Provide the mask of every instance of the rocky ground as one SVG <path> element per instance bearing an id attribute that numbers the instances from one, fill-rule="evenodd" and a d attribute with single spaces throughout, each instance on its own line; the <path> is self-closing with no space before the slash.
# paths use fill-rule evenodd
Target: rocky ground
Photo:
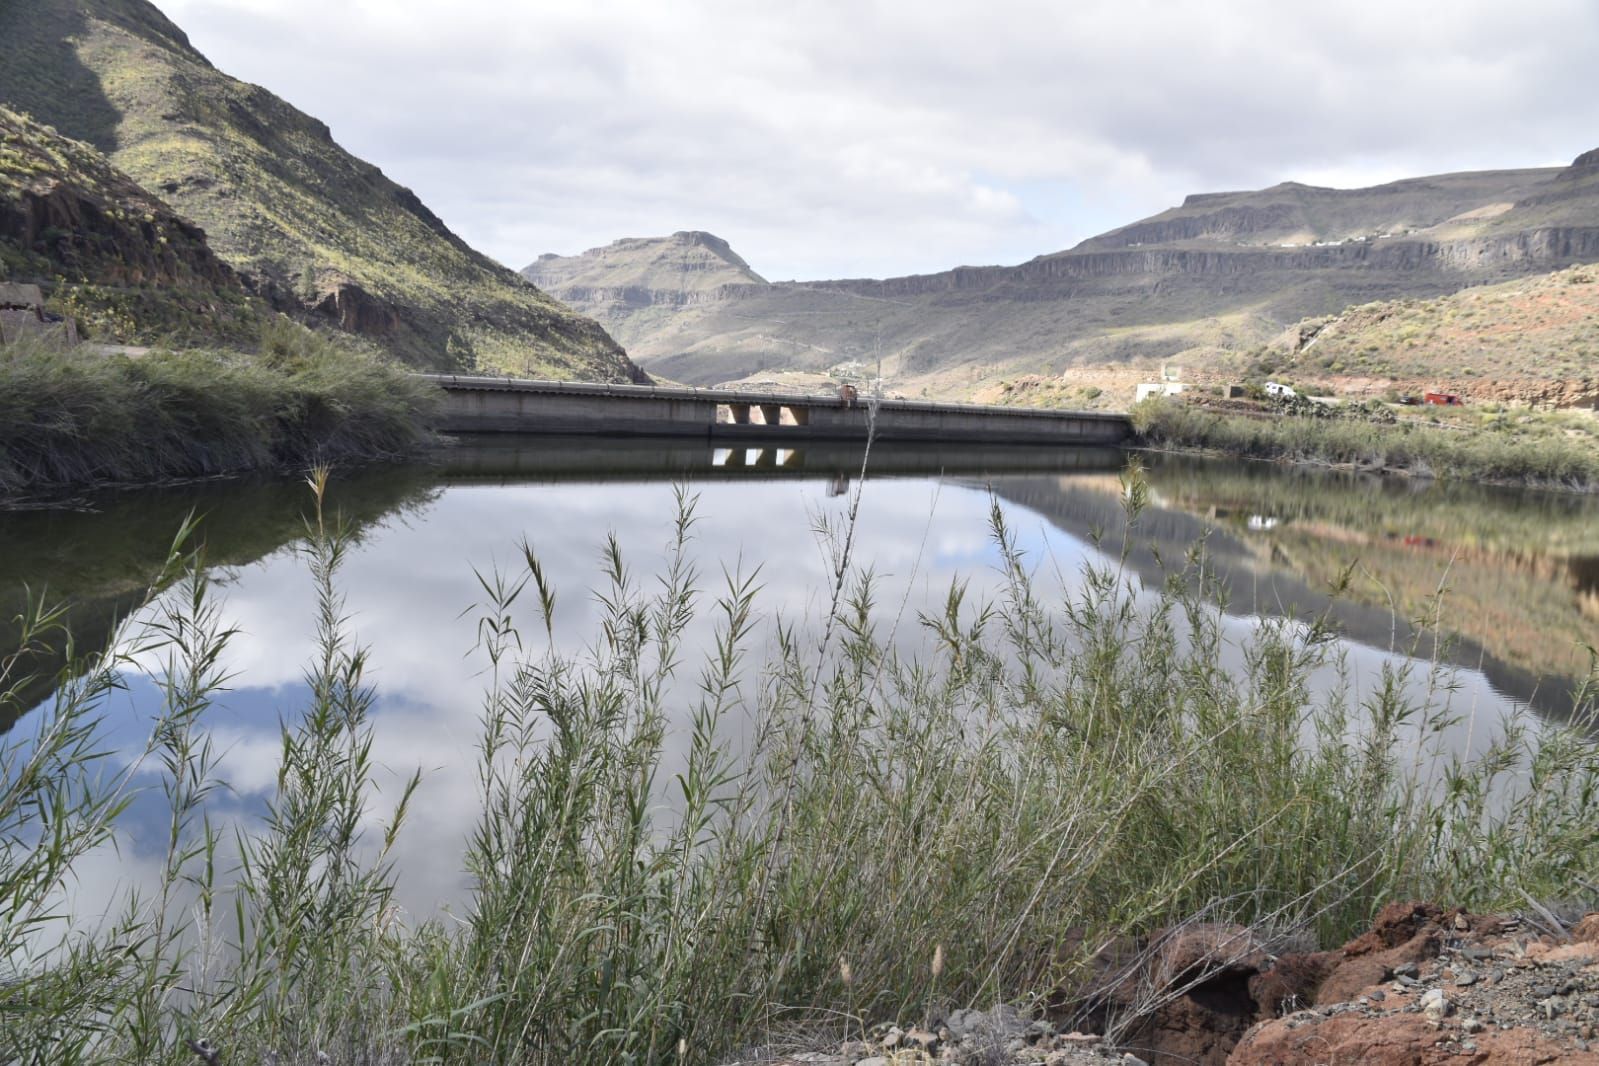
<path id="1" fill-rule="evenodd" d="M 1568 925 L 1544 911 L 1521 917 L 1481 916 L 1410 902 L 1385 907 L 1368 932 L 1331 952 L 1288 951 L 1236 926 L 1192 923 L 1102 952 L 1093 980 L 1034 1015 L 1004 1005 L 987 1011 L 957 1010 L 923 1024 L 880 1024 L 848 1042 L 794 1051 L 754 1049 L 727 1066 L 910 1066 L 914 1064 L 1084 1066 L 1109 1063 L 1154 1066 L 1332 1066 L 1370 1062 L 1382 1066 L 1541 1066 L 1554 1063 L 1599 1066 L 1599 912 Z"/>

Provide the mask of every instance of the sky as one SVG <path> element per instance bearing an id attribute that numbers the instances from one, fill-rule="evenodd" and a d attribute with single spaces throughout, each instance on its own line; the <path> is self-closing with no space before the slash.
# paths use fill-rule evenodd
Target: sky
<path id="1" fill-rule="evenodd" d="M 618 239 L 697 229 L 717 233 L 769 280 L 904 275 L 973 264 L 1021 262 L 1164 209 L 1192 192 L 1261 187 L 1285 180 L 1346 187 L 1456 170 L 1562 165 L 1599 143 L 1599 2 L 1590 0 L 1341 0 L 1333 4 L 1277 0 L 740 0 L 155 0 L 220 69 L 264 86 L 329 124 L 340 143 L 412 189 L 473 246 L 518 269 L 546 251 L 569 255 Z"/>

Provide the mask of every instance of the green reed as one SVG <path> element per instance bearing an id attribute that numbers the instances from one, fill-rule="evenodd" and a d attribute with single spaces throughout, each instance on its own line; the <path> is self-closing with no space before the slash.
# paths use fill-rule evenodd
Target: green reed
<path id="1" fill-rule="evenodd" d="M 1330 944 L 1354 932 L 1385 900 L 1426 895 L 1480 909 L 1590 897 L 1599 878 L 1598 751 L 1585 733 L 1518 721 L 1481 756 L 1447 755 L 1448 678 L 1393 668 L 1355 695 L 1326 619 L 1260 621 L 1241 638 L 1217 604 L 1201 543 L 1160 588 L 1141 588 L 1113 544 L 1065 592 L 1051 595 L 995 504 L 990 527 L 1002 561 L 996 597 L 980 602 L 962 582 L 914 622 L 920 639 L 894 641 L 872 577 L 851 565 L 825 627 L 762 612 L 759 573 L 726 570 L 707 580 L 694 563 L 694 499 L 682 494 L 665 563 L 642 579 L 609 539 L 594 594 L 601 615 L 587 650 L 569 654 L 552 643 L 561 598 L 528 544 L 515 571 L 481 574 L 480 653 L 487 669 L 477 771 L 482 807 L 462 857 L 474 889 L 458 913 L 403 921 L 392 908 L 391 848 L 419 779 L 385 800 L 374 790 L 365 655 L 349 636 L 336 581 L 349 536 L 322 512 L 323 477 L 303 548 L 317 591 L 318 651 L 307 672 L 309 705 L 283 728 L 277 788 L 263 825 L 226 838 L 205 815 L 218 782 L 203 725 L 227 639 L 197 559 L 174 558 L 192 574 L 132 642 L 143 655 L 164 650 L 164 704 L 144 759 L 158 768 L 170 817 L 160 889 L 105 927 L 81 927 L 59 904 L 76 862 L 113 840 L 136 779 L 99 744 L 97 714 L 130 662 L 126 652 L 80 665 L 24 737 L 6 741 L 0 792 L 0 1061 L 280 1062 L 643 1063 L 706 1062 L 777 1025 L 809 1022 L 841 1037 L 871 1022 L 1003 999 L 1027 1003 L 1071 989 L 1100 945 L 1200 915 Z M 1147 491 L 1135 467 L 1125 485 L 1134 533 Z M 707 619 L 713 635 L 703 656 L 686 652 L 691 626 Z M 361 813 L 381 804 L 391 812 L 366 836 Z M 524 633 L 514 619 L 531 602 L 539 627 Z"/>
<path id="2" fill-rule="evenodd" d="M 301 469 L 317 463 L 387 459 L 413 454 L 431 440 L 432 391 L 404 374 L 284 320 L 266 327 L 258 354 L 158 350 L 137 358 L 101 355 L 87 347 L 62 351 L 40 341 L 0 346 L 0 498 L 78 488 L 101 483 L 143 482 L 264 470 Z"/>

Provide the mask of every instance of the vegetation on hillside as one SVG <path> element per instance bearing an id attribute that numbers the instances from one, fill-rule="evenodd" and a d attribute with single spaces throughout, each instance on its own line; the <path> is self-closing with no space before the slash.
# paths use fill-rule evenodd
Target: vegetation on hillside
<path id="1" fill-rule="evenodd" d="M 207 351 L 156 351 L 142 357 L 104 356 L 81 349 L 63 351 L 50 344 L 26 342 L 0 347 L 0 497 L 111 483 L 140 482 L 277 469 L 303 469 L 315 464 L 392 458 L 413 454 L 433 438 L 429 423 L 435 390 L 411 377 L 347 350 L 297 325 L 280 320 L 269 326 L 257 356 Z"/>
<path id="2" fill-rule="evenodd" d="M 1252 369 L 1260 377 L 1284 374 L 1314 379 L 1336 376 L 1434 380 L 1440 388 L 1476 379 L 1593 380 L 1599 388 L 1599 266 L 1579 266 L 1545 275 L 1465 290 L 1439 298 L 1384 301 L 1354 306 L 1333 317 L 1308 321 L 1293 331 L 1294 342 L 1258 353 Z"/>
<path id="3" fill-rule="evenodd" d="M 1338 670 L 1329 631 L 1318 621 L 1261 623 L 1236 647 L 1199 571 L 1182 572 L 1151 600 L 1116 560 L 1086 563 L 1079 590 L 1048 604 L 996 508 L 992 524 L 1008 590 L 996 604 L 970 603 L 957 583 L 944 610 L 921 618 L 922 654 L 904 659 L 873 612 L 872 581 L 849 566 L 847 530 L 825 530 L 839 581 L 815 641 L 784 625 L 772 662 L 750 661 L 761 609 L 756 577 L 734 572 L 707 594 L 691 561 L 692 501 L 685 501 L 659 581 L 639 582 L 613 544 L 605 553 L 592 650 L 573 659 L 510 625 L 523 597 L 544 630 L 562 603 L 530 550 L 523 574 L 483 575 L 482 648 L 486 663 L 479 820 L 464 849 L 474 891 L 464 912 L 444 919 L 394 914 L 388 851 L 426 780 L 380 798 L 374 792 L 366 660 L 347 629 L 336 574 L 349 542 L 322 510 L 323 479 L 304 551 L 317 593 L 319 649 L 308 671 L 309 703 L 284 724 L 277 789 L 262 822 L 232 839 L 211 816 L 224 792 L 207 726 L 222 683 L 216 664 L 229 637 L 199 566 L 126 643 L 163 667 L 164 706 L 141 756 L 112 765 L 97 720 L 129 658 L 111 655 L 68 684 L 26 737 L 0 748 L 0 971 L 0 1056 L 22 1062 L 178 1062 L 187 1044 L 230 1061 L 661 1063 L 708 1060 L 775 1021 L 805 1019 L 840 1031 L 971 1002 L 1059 995 L 1081 977 L 1098 944 L 1199 914 L 1338 942 L 1388 899 L 1428 896 L 1483 909 L 1568 897 L 1599 880 L 1599 750 L 1582 733 L 1515 722 L 1477 754 L 1447 758 L 1438 746 L 1450 716 L 1441 694 L 1413 702 L 1405 676 L 1388 670 L 1353 703 L 1349 687 L 1312 684 L 1316 671 Z M 158 884 L 102 925 L 61 915 L 53 901 L 87 856 L 110 844 L 134 795 L 165 807 Z M 715 620 L 716 647 L 698 666 L 679 661 L 685 630 L 706 614 Z M 1125 492 L 1135 518 L 1148 491 L 1134 471 Z M 686 752 L 669 761 L 667 736 L 687 721 Z M 0 692 L 16 679 L 0 661 Z"/>
<path id="4" fill-rule="evenodd" d="M 117 166 L 206 230 L 213 249 L 277 302 L 291 302 L 376 342 L 411 364 L 435 368 L 477 367 L 544 377 L 623 381 L 636 373 L 621 350 L 594 322 L 577 315 L 461 241 L 409 191 L 336 145 L 326 127 L 260 87 L 244 84 L 215 69 L 147 0 L 40 0 L 0 7 L 0 98 L 105 152 Z"/>

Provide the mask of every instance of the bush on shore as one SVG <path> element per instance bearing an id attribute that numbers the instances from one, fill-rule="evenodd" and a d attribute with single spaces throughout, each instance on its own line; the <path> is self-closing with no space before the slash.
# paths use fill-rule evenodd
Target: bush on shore
<path id="1" fill-rule="evenodd" d="M 143 482 L 264 470 L 304 469 L 316 464 L 393 458 L 413 453 L 430 439 L 431 391 L 403 374 L 284 320 L 267 327 L 259 354 L 153 351 L 143 357 L 103 356 L 86 347 L 63 351 L 46 344 L 26 342 L 0 347 L 0 496 L 38 493 L 103 483 Z"/>
<path id="2" fill-rule="evenodd" d="M 1153 448 L 1212 452 L 1245 458 L 1375 469 L 1413 474 L 1584 492 L 1599 492 L 1599 448 L 1570 439 L 1554 425 L 1543 432 L 1508 433 L 1488 426 L 1448 429 L 1410 424 L 1281 414 L 1262 418 L 1214 413 L 1166 398 L 1150 398 L 1135 406 L 1131 414 L 1139 441 Z"/>
<path id="3" fill-rule="evenodd" d="M 220 788 L 206 726 L 226 633 L 198 567 L 132 643 L 166 649 L 165 705 L 144 754 L 120 772 L 109 762 L 96 718 L 126 661 L 106 659 L 69 682 L 26 739 L 0 749 L 0 1062 L 181 1062 L 185 1041 L 209 1040 L 228 1061 L 650 1063 L 709 1061 L 775 1021 L 807 1017 L 852 1032 L 878 1018 L 1056 994 L 1079 977 L 1099 944 L 1199 915 L 1338 942 L 1392 898 L 1435 897 L 1483 909 L 1569 895 L 1599 879 L 1599 751 L 1584 733 L 1516 720 L 1473 755 L 1449 754 L 1443 690 L 1421 699 L 1396 669 L 1353 698 L 1323 622 L 1263 621 L 1246 636 L 1231 635 L 1196 554 L 1162 590 L 1142 590 L 1115 556 L 1088 564 L 1062 603 L 1046 602 L 996 505 L 992 521 L 1004 592 L 984 605 L 953 584 L 942 610 L 918 618 L 922 652 L 903 654 L 873 607 L 872 581 L 850 567 L 848 531 L 826 538 L 835 553 L 831 607 L 810 638 L 780 620 L 770 661 L 749 661 L 762 634 L 756 580 L 734 572 L 708 601 L 692 561 L 693 511 L 685 499 L 658 579 L 640 583 L 611 541 L 596 592 L 600 618 L 590 650 L 574 657 L 511 627 L 525 607 L 548 634 L 559 601 L 531 549 L 519 574 L 483 575 L 481 810 L 464 852 L 474 892 L 458 917 L 396 917 L 388 855 L 416 781 L 376 811 L 364 655 L 347 633 L 336 577 L 346 535 L 316 514 L 304 550 L 317 590 L 320 639 L 303 714 L 284 723 L 277 790 L 262 825 L 242 831 L 235 860 L 209 811 Z M 81 856 L 112 839 L 128 793 L 153 769 L 163 782 L 167 855 L 160 884 L 107 928 L 79 928 L 52 909 Z M 682 660 L 685 631 L 708 611 L 715 640 L 697 669 Z M 1148 492 L 1135 470 L 1125 489 L 1135 515 Z"/>

